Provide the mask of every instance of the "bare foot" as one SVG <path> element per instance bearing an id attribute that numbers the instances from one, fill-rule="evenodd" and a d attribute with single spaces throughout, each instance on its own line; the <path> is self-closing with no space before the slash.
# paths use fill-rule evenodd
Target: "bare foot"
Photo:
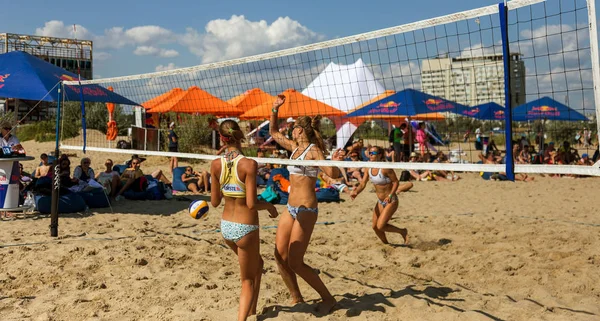
<path id="1" fill-rule="evenodd" d="M 304 299 L 301 297 L 299 298 L 292 298 L 291 304 L 293 305 L 303 303 L 305 303 Z"/>
<path id="2" fill-rule="evenodd" d="M 408 232 L 406 228 L 402 228 L 404 229 L 400 229 L 400 233 L 404 240 L 404 244 L 408 244 Z"/>
<path id="3" fill-rule="evenodd" d="M 337 303 L 337 301 L 332 297 L 331 299 L 325 300 L 318 304 L 316 311 L 321 315 L 325 315 L 330 313 L 333 309 Z"/>

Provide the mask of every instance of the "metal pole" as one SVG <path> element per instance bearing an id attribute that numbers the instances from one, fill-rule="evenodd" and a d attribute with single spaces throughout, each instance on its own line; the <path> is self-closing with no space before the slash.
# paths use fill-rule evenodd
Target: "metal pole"
<path id="1" fill-rule="evenodd" d="M 502 38 L 503 57 L 504 67 L 505 106 L 506 111 L 505 114 L 505 135 L 506 157 L 506 175 L 509 180 L 513 181 L 515 180 L 514 167 L 514 162 L 512 146 L 512 118 L 511 95 L 510 77 L 511 73 L 508 28 L 508 8 L 505 3 L 499 3 L 499 14 Z"/>
<path id="2" fill-rule="evenodd" d="M 60 179 L 59 148 L 60 117 L 61 111 L 60 109 L 61 105 L 61 95 L 62 83 L 58 87 L 56 119 L 56 129 L 55 133 L 56 137 L 55 142 L 55 162 L 53 168 L 54 171 L 53 176 L 53 185 L 51 203 L 51 212 L 50 229 L 50 233 L 51 237 L 58 237 L 58 202 L 60 186 Z"/>

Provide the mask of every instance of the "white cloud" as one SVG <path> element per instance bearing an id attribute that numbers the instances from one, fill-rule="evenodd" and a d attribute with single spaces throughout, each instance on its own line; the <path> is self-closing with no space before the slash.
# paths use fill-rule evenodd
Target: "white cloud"
<path id="1" fill-rule="evenodd" d="M 45 23 L 43 28 L 36 28 L 35 34 L 40 36 L 57 37 L 73 38 L 89 40 L 93 37 L 91 33 L 84 27 L 80 25 L 75 25 L 76 33 L 72 25 L 65 25 L 63 21 L 52 20 Z"/>
<path id="2" fill-rule="evenodd" d="M 155 67 L 155 71 L 158 71 L 156 72 L 171 70 L 179 68 L 179 67 L 175 65 L 175 64 L 171 62 L 172 63 L 170 63 L 166 65 L 162 65 L 162 64 Z"/>
<path id="3" fill-rule="evenodd" d="M 98 51 L 93 53 L 93 59 L 101 61 L 107 60 L 111 58 L 112 56 L 110 53 Z"/>
<path id="4" fill-rule="evenodd" d="M 133 54 L 141 56 L 148 55 L 156 56 L 164 58 L 171 58 L 176 57 L 180 54 L 175 50 L 171 49 L 167 49 L 150 46 L 139 46 L 134 50 Z"/>
<path id="5" fill-rule="evenodd" d="M 202 63 L 207 63 L 235 58 L 298 46 L 323 40 L 324 36 L 310 30 L 296 21 L 288 17 L 281 17 L 269 25 L 265 20 L 257 21 L 249 21 L 242 15 L 233 15 L 229 20 L 218 19 L 208 22 L 205 28 L 206 33 L 202 34 L 192 28 L 188 28 L 185 34 L 180 37 L 180 43 L 188 47 L 190 52 L 202 58 Z"/>

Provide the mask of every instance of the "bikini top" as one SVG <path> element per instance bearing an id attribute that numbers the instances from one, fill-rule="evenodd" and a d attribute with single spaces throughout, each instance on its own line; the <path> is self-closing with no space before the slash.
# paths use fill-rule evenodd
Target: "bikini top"
<path id="1" fill-rule="evenodd" d="M 391 183 L 391 179 L 388 177 L 383 175 L 382 173 L 382 169 L 379 169 L 378 173 L 376 175 L 372 175 L 371 173 L 371 169 L 368 169 L 368 173 L 371 181 L 374 185 L 386 185 L 390 183 Z"/>
<path id="2" fill-rule="evenodd" d="M 311 177 L 317 177 L 319 171 L 318 167 L 310 166 L 296 166 L 292 165 L 287 167 L 288 171 L 289 171 L 290 175 L 299 175 Z M 314 145 L 315 144 L 310 144 L 298 158 L 293 158 L 298 148 L 293 151 L 290 160 L 304 160 L 307 154 Z"/>
<path id="3" fill-rule="evenodd" d="M 246 198 L 246 188 L 245 183 L 240 180 L 238 175 L 237 166 L 240 159 L 244 158 L 244 155 L 239 155 L 229 162 L 225 157 L 221 157 L 221 173 L 219 181 L 221 185 L 222 194 L 226 197 L 237 198 Z"/>

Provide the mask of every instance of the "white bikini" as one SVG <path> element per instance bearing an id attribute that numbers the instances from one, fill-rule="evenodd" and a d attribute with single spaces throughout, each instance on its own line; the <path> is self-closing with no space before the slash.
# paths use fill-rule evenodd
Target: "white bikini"
<path id="1" fill-rule="evenodd" d="M 388 177 L 383 175 L 382 173 L 382 169 L 379 169 L 379 170 L 376 175 L 372 175 L 371 170 L 372 169 L 368 169 L 368 173 L 372 184 L 377 185 L 386 185 L 391 183 L 391 179 Z M 384 207 L 389 203 L 386 202 L 378 199 L 379 204 L 381 204 L 383 208 Z M 394 200 L 394 198 L 392 198 L 392 203 Z"/>
<path id="2" fill-rule="evenodd" d="M 319 168 L 312 166 L 298 166 L 293 165 L 286 167 L 291 175 L 298 175 L 316 178 L 318 175 Z M 296 219 L 299 212 L 310 212 L 318 214 L 318 208 L 308 208 L 304 206 L 297 207 L 287 204 L 288 211 L 293 218 Z M 298 148 L 293 151 L 290 158 L 292 160 L 303 160 L 314 145 L 315 144 L 310 144 L 298 158 L 293 158 Z"/>

